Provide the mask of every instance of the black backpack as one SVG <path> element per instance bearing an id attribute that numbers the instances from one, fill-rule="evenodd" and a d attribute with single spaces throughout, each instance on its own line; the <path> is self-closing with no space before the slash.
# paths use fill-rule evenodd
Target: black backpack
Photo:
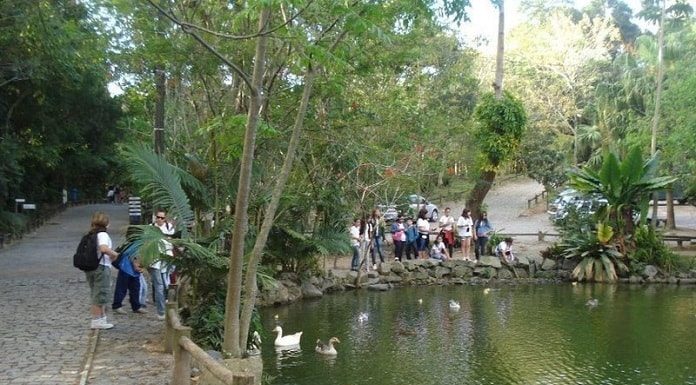
<path id="1" fill-rule="evenodd" d="M 83 271 L 93 271 L 97 269 L 101 261 L 103 254 L 97 257 L 97 232 L 89 232 L 82 237 L 81 240 L 73 257 L 73 265 L 77 268 Z"/>

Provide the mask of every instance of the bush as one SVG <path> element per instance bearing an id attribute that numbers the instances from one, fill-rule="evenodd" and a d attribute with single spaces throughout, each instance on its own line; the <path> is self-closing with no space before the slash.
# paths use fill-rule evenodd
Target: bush
<path id="1" fill-rule="evenodd" d="M 635 263 L 644 265 L 655 265 L 664 269 L 669 272 L 673 271 L 678 267 L 679 261 L 679 257 L 665 245 L 663 240 L 661 234 L 656 231 L 651 226 L 643 225 L 636 230 L 634 239 L 635 243 L 635 250 L 631 256 L 633 260 L 632 264 Z"/>

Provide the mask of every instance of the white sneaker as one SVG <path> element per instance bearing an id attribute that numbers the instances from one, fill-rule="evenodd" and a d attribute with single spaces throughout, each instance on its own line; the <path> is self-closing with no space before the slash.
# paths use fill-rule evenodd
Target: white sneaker
<path id="1" fill-rule="evenodd" d="M 113 309 L 113 311 L 114 313 L 124 315 L 128 313 L 121 307 L 120 307 L 116 309 Z"/>
<path id="2" fill-rule="evenodd" d="M 373 270 L 377 270 L 377 264 L 373 264 L 372 268 Z"/>
<path id="3" fill-rule="evenodd" d="M 103 318 L 96 319 L 91 321 L 91 329 L 110 329 L 114 327 L 114 325 L 107 322 L 105 317 Z"/>
<path id="4" fill-rule="evenodd" d="M 165 320 L 166 316 L 165 318 L 165 315 L 159 315 L 158 313 L 157 318 L 159 320 Z"/>

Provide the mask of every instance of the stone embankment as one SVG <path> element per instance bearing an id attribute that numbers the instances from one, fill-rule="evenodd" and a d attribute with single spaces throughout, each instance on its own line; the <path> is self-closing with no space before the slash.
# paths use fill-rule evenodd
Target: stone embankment
<path id="1" fill-rule="evenodd" d="M 461 260 L 407 260 L 382 263 L 377 269 L 359 274 L 353 271 L 339 270 L 328 271 L 324 276 L 317 276 L 301 279 L 297 274 L 289 273 L 281 274 L 276 284 L 261 288 L 259 303 L 263 307 L 290 303 L 305 298 L 318 298 L 328 293 L 360 289 L 383 291 L 402 286 L 419 285 L 477 285 L 554 284 L 570 281 L 571 273 L 577 264 L 569 260 L 563 260 L 561 264 L 553 260 L 540 257 L 518 257 L 514 264 L 503 264 L 498 257 L 486 256 L 477 263 Z M 655 283 L 690 285 L 696 284 L 696 271 L 676 276 L 669 276 L 654 266 L 648 264 L 640 274 L 627 275 L 620 278 L 619 282 L 632 284 Z"/>

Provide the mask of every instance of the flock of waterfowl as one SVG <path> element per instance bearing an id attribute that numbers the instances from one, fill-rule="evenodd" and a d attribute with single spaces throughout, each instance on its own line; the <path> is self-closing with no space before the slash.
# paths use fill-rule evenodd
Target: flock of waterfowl
<path id="1" fill-rule="evenodd" d="M 277 325 L 273 330 L 277 335 L 273 345 L 277 348 L 285 348 L 299 346 L 303 332 L 301 331 L 288 335 L 284 335 L 281 326 Z M 336 336 L 333 336 L 325 344 L 321 339 L 317 339 L 315 349 L 317 353 L 330 356 L 334 356 L 339 354 L 334 345 L 341 342 Z M 451 312 L 458 312 L 461 308 L 460 302 L 450 299 L 448 304 Z M 363 324 L 368 321 L 369 315 L 365 312 L 360 312 L 357 318 L 358 323 Z M 588 308 L 594 308 L 598 306 L 600 301 L 591 297 L 585 304 Z M 260 348 L 260 336 L 255 331 L 252 345 L 256 348 Z M 403 335 L 413 335 L 416 333 L 408 329 L 405 331 L 400 329 L 396 332 Z M 492 288 L 485 288 L 482 294 L 489 294 Z M 423 305 L 423 299 L 419 298 L 416 303 Z M 277 314 L 273 317 L 277 322 L 279 318 Z"/>

